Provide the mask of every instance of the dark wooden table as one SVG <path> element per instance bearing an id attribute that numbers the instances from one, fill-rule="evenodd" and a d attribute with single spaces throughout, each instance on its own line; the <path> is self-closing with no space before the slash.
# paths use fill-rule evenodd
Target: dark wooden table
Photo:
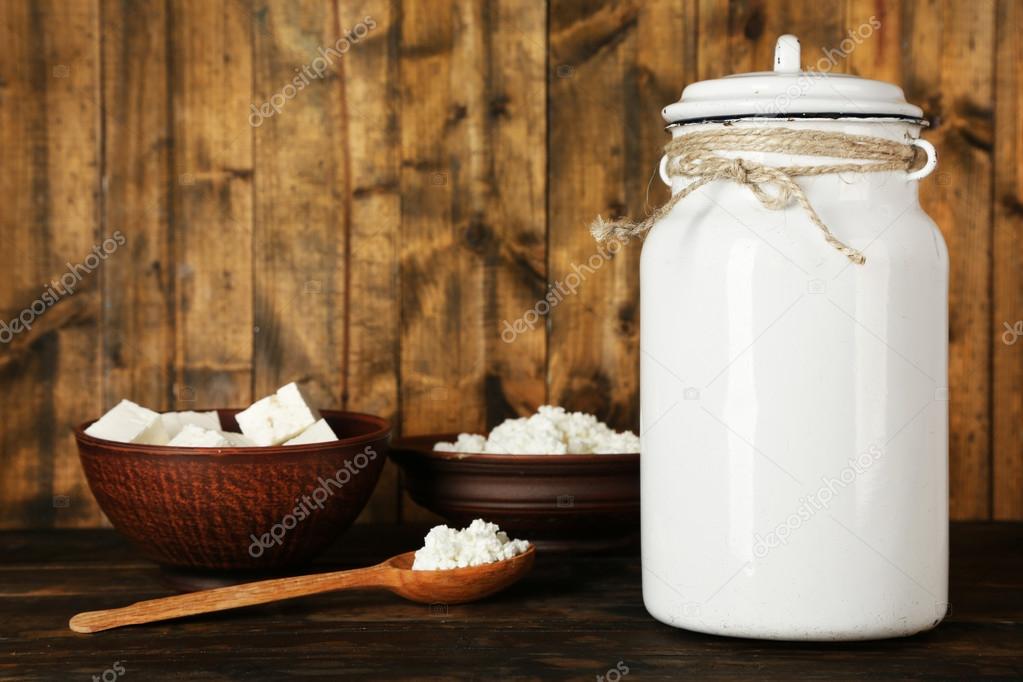
<path id="1" fill-rule="evenodd" d="M 318 596 L 215 615 L 87 635 L 73 634 L 65 625 L 72 614 L 170 594 L 155 568 L 132 551 L 113 531 L 0 532 L 0 679 L 134 681 L 168 679 L 206 679 L 359 678 L 365 680 L 424 678 L 473 679 L 556 679 L 605 680 L 770 678 L 783 680 L 861 678 L 878 679 L 1000 677 L 1023 679 L 1023 524 L 955 524 L 952 531 L 951 616 L 935 630 L 909 639 L 847 644 L 785 643 L 720 638 L 682 631 L 659 624 L 647 615 L 641 602 L 640 565 L 637 553 L 563 560 L 540 556 L 534 573 L 507 593 L 478 604 L 447 607 L 415 605 L 383 593 L 347 593 Z M 316 567 L 357 567 L 415 546 L 422 536 L 419 529 L 357 526 Z"/>

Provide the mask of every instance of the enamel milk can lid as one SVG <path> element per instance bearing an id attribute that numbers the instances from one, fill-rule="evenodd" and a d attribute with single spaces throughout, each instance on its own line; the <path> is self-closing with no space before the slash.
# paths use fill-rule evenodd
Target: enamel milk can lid
<path id="1" fill-rule="evenodd" d="M 907 102 L 902 88 L 890 83 L 820 70 L 801 70 L 801 43 L 795 35 L 782 35 L 776 42 L 773 71 L 744 73 L 693 83 L 685 88 L 679 101 L 665 107 L 661 113 L 669 126 L 750 118 L 806 118 L 810 119 L 863 118 L 902 119 L 922 126 L 926 125 L 921 108 Z M 822 57 L 819 62 L 833 63 L 827 58 Z"/>

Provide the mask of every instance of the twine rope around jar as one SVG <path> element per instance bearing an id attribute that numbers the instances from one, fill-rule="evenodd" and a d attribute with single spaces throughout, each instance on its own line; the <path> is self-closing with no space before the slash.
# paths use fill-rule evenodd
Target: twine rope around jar
<path id="1" fill-rule="evenodd" d="M 749 128 L 716 130 L 686 134 L 672 140 L 665 146 L 667 175 L 689 177 L 695 179 L 639 223 L 626 218 L 609 221 L 599 216 L 591 225 L 591 232 L 598 243 L 612 239 L 625 240 L 644 233 L 665 216 L 682 200 L 701 187 L 715 180 L 727 180 L 746 186 L 766 209 L 777 210 L 785 209 L 794 199 L 820 231 L 826 242 L 856 264 L 865 264 L 864 254 L 839 240 L 822 220 L 795 178 L 840 173 L 868 173 L 899 170 L 910 171 L 923 165 L 927 154 L 913 145 L 877 137 L 831 132 L 782 128 Z M 773 166 L 742 158 L 730 158 L 717 155 L 721 152 L 763 152 L 848 159 L 857 161 L 805 166 Z M 777 189 L 774 193 L 767 191 L 769 185 Z"/>

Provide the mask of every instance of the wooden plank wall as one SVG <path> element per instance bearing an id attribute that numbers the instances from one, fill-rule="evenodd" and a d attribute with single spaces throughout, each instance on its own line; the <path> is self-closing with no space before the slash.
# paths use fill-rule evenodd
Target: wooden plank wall
<path id="1" fill-rule="evenodd" d="M 485 428 L 548 401 L 596 413 L 616 426 L 635 428 L 638 414 L 638 244 L 611 255 L 597 250 L 584 227 L 595 214 L 640 214 L 665 196 L 652 175 L 665 138 L 658 112 L 690 81 L 770 67 L 774 38 L 785 31 L 801 35 L 808 64 L 873 16 L 881 26 L 834 69 L 896 82 L 927 112 L 941 160 L 939 171 L 922 185 L 922 202 L 946 233 L 951 256 L 951 514 L 960 519 L 1023 519 L 1023 345 L 1010 330 L 1023 323 L 1023 123 L 1023 3 L 1013 0 L 659 0 L 636 2 L 573 0 L 0 0 L 0 319 L 10 321 L 108 237 L 124 240 L 26 331 L 0 345 L 0 527 L 97 525 L 104 522 L 81 477 L 69 428 L 126 396 L 159 409 L 245 403 L 294 378 L 305 381 L 320 404 L 390 416 L 403 433 Z M 419 518 L 390 465 L 363 520 Z M 522 318 L 547 292 L 582 271 L 582 283 L 518 336 L 503 324 Z M 359 32 L 328 63 L 322 52 L 353 31 Z M 279 106 L 269 117 L 252 113 L 271 100 Z"/>

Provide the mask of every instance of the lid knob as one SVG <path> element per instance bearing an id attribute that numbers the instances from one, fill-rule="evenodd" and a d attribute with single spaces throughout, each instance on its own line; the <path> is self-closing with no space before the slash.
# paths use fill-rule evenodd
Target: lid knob
<path id="1" fill-rule="evenodd" d="M 774 72 L 779 73 L 798 73 L 801 68 L 801 50 L 799 41 L 796 36 L 790 34 L 786 34 L 779 37 L 776 43 L 774 62 Z"/>

